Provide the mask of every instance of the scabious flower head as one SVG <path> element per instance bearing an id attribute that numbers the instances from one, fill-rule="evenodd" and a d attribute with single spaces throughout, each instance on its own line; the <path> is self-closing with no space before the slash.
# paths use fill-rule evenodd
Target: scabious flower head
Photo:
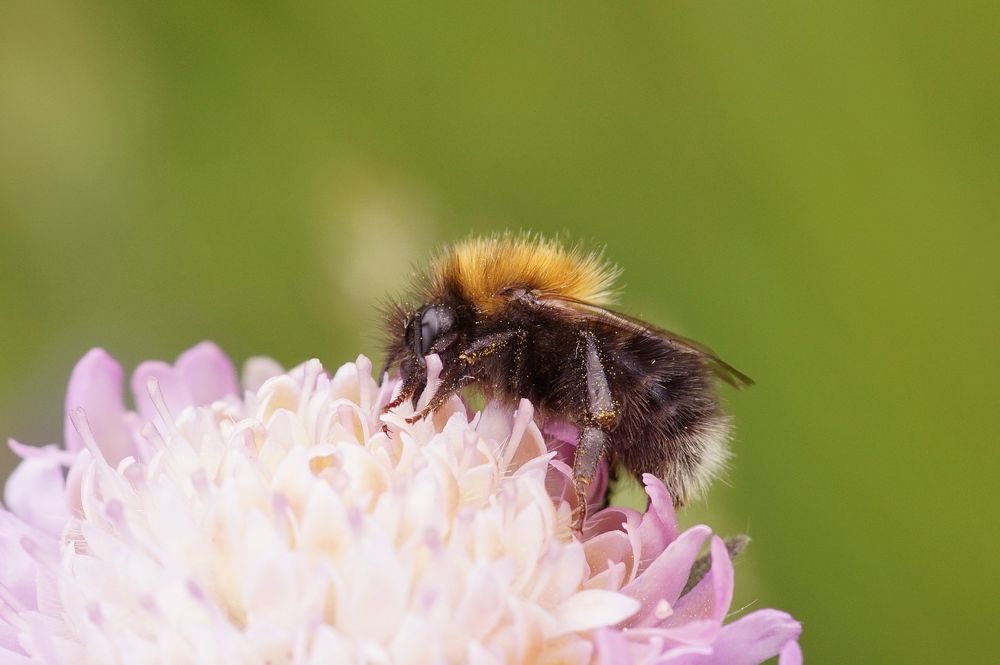
<path id="1" fill-rule="evenodd" d="M 651 504 L 644 514 L 624 508 L 596 509 L 581 535 L 571 530 L 574 495 L 567 446 L 539 430 L 528 401 L 511 408 L 493 402 L 474 415 L 457 396 L 428 420 L 408 425 L 409 406 L 382 415 L 395 384 L 376 384 L 364 356 L 329 375 L 316 360 L 286 372 L 270 361 L 250 361 L 240 390 L 232 363 L 213 345 L 203 344 L 183 354 L 174 365 L 145 362 L 133 375 L 134 412 L 122 403 L 123 369 L 102 350 L 91 351 L 77 364 L 69 383 L 64 444 L 38 448 L 10 442 L 23 461 L 7 482 L 0 521 L 0 663 L 457 663 L 754 664 L 780 654 L 780 663 L 800 663 L 799 624 L 783 612 L 761 609 L 724 626 L 732 595 L 734 573 L 725 545 L 704 525 L 679 533 L 669 497 L 662 483 L 650 475 L 643 479 Z M 707 544 L 712 568 L 692 589 L 682 594 L 694 563 Z M 428 391 L 433 389 L 440 366 L 431 359 Z"/>

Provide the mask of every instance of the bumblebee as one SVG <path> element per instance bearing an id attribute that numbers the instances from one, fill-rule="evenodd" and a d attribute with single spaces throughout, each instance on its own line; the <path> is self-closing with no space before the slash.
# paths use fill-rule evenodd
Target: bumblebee
<path id="1" fill-rule="evenodd" d="M 722 411 L 715 387 L 716 378 L 741 388 L 753 382 L 701 344 L 610 309 L 619 270 L 596 252 L 531 235 L 506 234 L 461 241 L 435 256 L 427 272 L 417 276 L 413 296 L 419 307 L 396 301 L 385 308 L 388 335 L 386 371 L 399 370 L 402 387 L 384 410 L 388 411 L 411 399 L 414 404 L 426 385 L 426 355 L 437 353 L 443 363 L 439 386 L 424 407 L 407 420 L 412 423 L 430 415 L 461 389 L 472 384 L 488 398 L 512 401 L 527 397 L 542 418 L 569 421 L 579 430 L 572 473 L 578 502 L 577 527 L 585 520 L 587 490 L 603 458 L 632 474 L 653 473 L 664 481 L 678 507 L 704 491 L 728 458 L 729 419 Z"/>

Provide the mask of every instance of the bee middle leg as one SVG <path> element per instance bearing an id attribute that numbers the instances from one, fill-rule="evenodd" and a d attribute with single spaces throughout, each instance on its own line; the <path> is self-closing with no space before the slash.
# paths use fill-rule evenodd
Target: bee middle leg
<path id="1" fill-rule="evenodd" d="M 520 345 L 526 340 L 526 330 L 519 328 L 514 328 L 485 336 L 474 341 L 459 353 L 459 359 L 470 365 L 474 365 L 484 359 L 494 355 L 511 344 Z"/>

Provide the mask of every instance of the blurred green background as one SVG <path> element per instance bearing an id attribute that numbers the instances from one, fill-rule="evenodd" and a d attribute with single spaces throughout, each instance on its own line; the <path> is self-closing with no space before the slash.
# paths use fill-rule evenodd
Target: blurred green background
<path id="1" fill-rule="evenodd" d="M 995 651 L 993 630 L 998 588 L 998 305 L 1000 230 L 1000 7 L 997 3 L 861 2 L 507 4 L 502 7 L 304 3 L 86 2 L 5 2 L 0 40 L 0 433 L 35 443 L 61 440 L 64 383 L 75 360 L 94 344 L 106 347 L 129 367 L 146 358 L 170 359 L 202 338 L 217 340 L 236 360 L 267 353 L 288 364 L 317 355 L 330 367 L 376 349 L 371 301 L 406 283 L 410 266 L 442 243 L 474 232 L 523 227 L 606 244 L 609 257 L 625 266 L 624 309 L 704 341 L 759 382 L 751 391 L 726 394 L 738 420 L 737 458 L 727 482 L 684 516 L 685 523 L 706 519 L 722 532 L 749 531 L 755 541 L 738 566 L 736 607 L 784 607 L 803 621 L 806 658 L 814 663 L 977 662 Z M 0 456 L 4 474 L 14 460 L 5 448 Z"/>

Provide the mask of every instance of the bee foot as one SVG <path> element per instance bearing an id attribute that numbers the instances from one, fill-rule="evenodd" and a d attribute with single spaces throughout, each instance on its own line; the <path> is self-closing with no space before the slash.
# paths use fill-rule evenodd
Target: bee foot
<path id="1" fill-rule="evenodd" d="M 574 535 L 582 539 L 582 535 L 584 524 L 586 517 L 586 510 L 578 508 L 573 510 L 572 516 L 571 528 Z"/>
<path id="2" fill-rule="evenodd" d="M 388 413 L 397 407 L 403 402 L 397 399 L 389 403 L 384 406 L 381 411 L 382 414 Z"/>

